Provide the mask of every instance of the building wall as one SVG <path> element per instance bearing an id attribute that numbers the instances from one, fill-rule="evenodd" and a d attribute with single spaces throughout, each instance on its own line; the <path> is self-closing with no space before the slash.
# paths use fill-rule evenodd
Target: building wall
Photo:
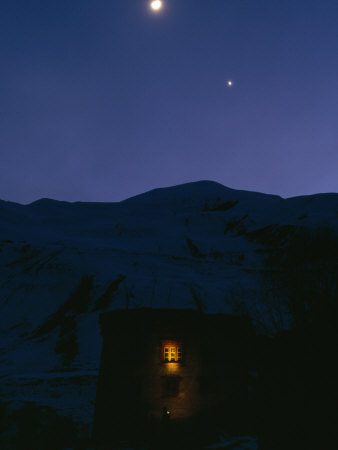
<path id="1" fill-rule="evenodd" d="M 101 364 L 97 393 L 96 411 L 94 428 L 97 435 L 107 435 L 114 429 L 122 430 L 131 426 L 142 427 L 149 423 L 159 423 L 164 420 L 165 411 L 169 412 L 170 422 L 189 420 L 205 414 L 231 414 L 231 408 L 246 394 L 249 352 L 250 326 L 246 320 L 223 315 L 205 315 L 199 312 L 190 310 L 163 310 L 141 309 L 106 313 L 101 316 L 101 326 L 103 341 Z M 182 363 L 163 363 L 162 344 L 167 341 L 177 341 L 182 347 Z M 176 384 L 179 389 L 175 396 Z"/>

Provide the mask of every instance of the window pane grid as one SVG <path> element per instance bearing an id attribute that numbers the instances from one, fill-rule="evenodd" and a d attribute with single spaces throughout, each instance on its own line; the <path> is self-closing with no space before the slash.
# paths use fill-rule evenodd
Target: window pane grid
<path id="1" fill-rule="evenodd" d="M 164 362 L 181 362 L 182 360 L 182 348 L 177 346 L 171 345 L 170 344 L 167 346 L 163 346 L 163 356 Z"/>

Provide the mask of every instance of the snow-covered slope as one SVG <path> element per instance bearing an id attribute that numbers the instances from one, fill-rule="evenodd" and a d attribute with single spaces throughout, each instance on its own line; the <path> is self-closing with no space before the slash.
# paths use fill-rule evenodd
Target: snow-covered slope
<path id="1" fill-rule="evenodd" d="M 257 326 L 262 320 L 268 327 L 273 313 L 263 297 L 260 273 L 262 268 L 262 241 L 254 238 L 261 229 L 274 233 L 284 227 L 305 227 L 328 226 L 338 229 L 338 194 L 323 194 L 285 199 L 276 196 L 230 189 L 214 182 L 202 181 L 148 192 L 118 203 L 70 203 L 44 199 L 25 206 L 0 200 L 0 358 L 1 394 L 3 398 L 18 401 L 35 401 L 51 406 L 83 423 L 91 423 L 101 347 L 98 319 L 100 313 L 109 309 L 146 307 L 195 308 L 211 313 L 223 312 L 237 314 L 248 310 Z"/>

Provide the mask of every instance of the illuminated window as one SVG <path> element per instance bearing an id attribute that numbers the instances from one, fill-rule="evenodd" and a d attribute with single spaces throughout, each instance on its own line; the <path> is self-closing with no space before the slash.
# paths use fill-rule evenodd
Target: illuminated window
<path id="1" fill-rule="evenodd" d="M 178 363 L 182 361 L 182 347 L 179 343 L 171 341 L 172 342 L 166 342 L 162 344 L 162 349 L 163 361 L 166 363 Z"/>

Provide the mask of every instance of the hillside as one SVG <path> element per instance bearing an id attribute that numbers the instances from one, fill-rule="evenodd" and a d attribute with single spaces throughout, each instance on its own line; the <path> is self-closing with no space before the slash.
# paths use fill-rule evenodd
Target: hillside
<path id="1" fill-rule="evenodd" d="M 338 231 L 338 194 L 322 194 L 284 199 L 277 196 L 231 189 L 209 180 L 172 187 L 154 190 L 118 203 L 71 203 L 45 199 L 26 205 L 0 201 L 0 357 L 1 397 L 15 408 L 28 401 L 52 407 L 59 413 L 71 417 L 85 427 L 92 422 L 96 380 L 100 361 L 101 343 L 98 321 L 100 313 L 111 309 L 149 307 L 158 308 L 194 308 L 209 313 L 249 314 L 258 332 L 275 332 L 275 311 L 264 289 L 265 254 L 271 242 L 282 242 L 298 228 L 330 227 Z M 281 327 L 288 327 L 288 311 L 279 305 L 278 314 L 282 313 Z"/>

